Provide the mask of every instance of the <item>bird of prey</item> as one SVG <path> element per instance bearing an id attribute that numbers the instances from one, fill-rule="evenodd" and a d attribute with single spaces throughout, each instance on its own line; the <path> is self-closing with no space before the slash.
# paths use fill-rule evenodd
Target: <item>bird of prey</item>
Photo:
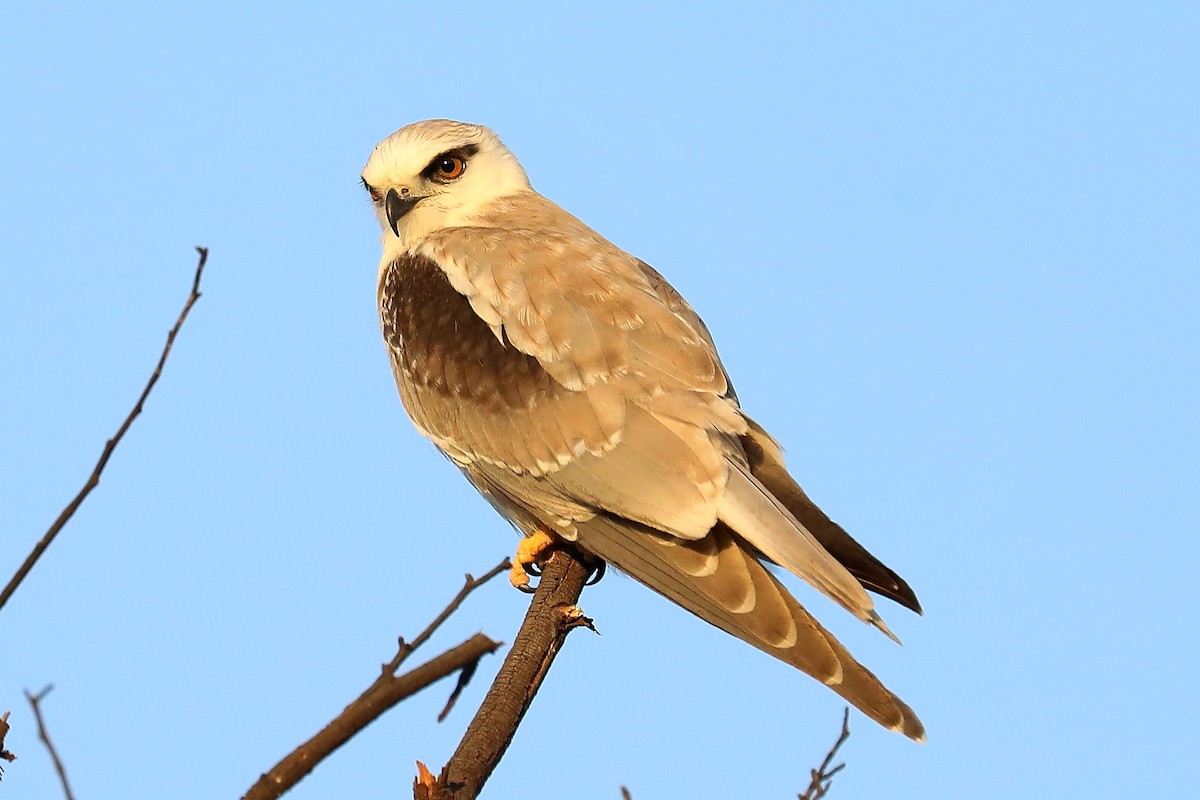
<path id="1" fill-rule="evenodd" d="M 806 611 L 765 565 L 783 567 L 891 637 L 866 589 L 920 613 L 920 605 L 910 587 L 827 517 L 788 474 L 779 444 L 743 412 L 708 330 L 697 314 L 659 273 L 535 191 L 514 154 L 487 127 L 445 120 L 410 123 L 377 145 L 361 174 L 383 232 L 378 294 L 383 333 L 403 405 L 415 425 L 533 545 L 517 549 L 527 562 L 549 541 L 567 540 L 721 629 L 818 679 L 879 723 L 920 742 L 925 736 L 920 720 Z"/>

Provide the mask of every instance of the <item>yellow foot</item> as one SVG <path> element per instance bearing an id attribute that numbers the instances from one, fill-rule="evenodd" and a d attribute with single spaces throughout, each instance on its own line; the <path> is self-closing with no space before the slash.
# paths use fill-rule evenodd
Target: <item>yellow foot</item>
<path id="1" fill-rule="evenodd" d="M 532 534 L 523 538 L 519 544 L 510 569 L 510 582 L 516 588 L 525 592 L 531 592 L 529 576 L 536 573 L 535 565 L 541 558 L 543 554 L 555 544 L 554 537 L 542 530 L 537 530 Z"/>

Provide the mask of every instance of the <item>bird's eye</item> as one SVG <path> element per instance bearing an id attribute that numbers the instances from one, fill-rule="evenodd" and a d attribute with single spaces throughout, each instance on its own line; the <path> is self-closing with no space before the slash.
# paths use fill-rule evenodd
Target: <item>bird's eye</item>
<path id="1" fill-rule="evenodd" d="M 382 197 L 381 193 L 375 188 L 366 182 L 365 179 L 361 179 L 362 186 L 366 189 L 372 201 L 377 204 L 381 201 Z"/>
<path id="2" fill-rule="evenodd" d="M 437 160 L 433 174 L 435 178 L 442 180 L 453 180 L 461 176 L 465 169 L 466 164 L 465 159 L 459 156 L 449 155 L 441 157 Z"/>

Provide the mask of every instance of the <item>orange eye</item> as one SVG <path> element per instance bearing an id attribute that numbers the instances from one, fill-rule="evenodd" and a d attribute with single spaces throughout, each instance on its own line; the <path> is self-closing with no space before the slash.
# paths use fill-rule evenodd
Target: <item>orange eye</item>
<path id="1" fill-rule="evenodd" d="M 445 156 L 437 160 L 434 172 L 435 177 L 442 180 L 452 180 L 461 176 L 465 169 L 466 163 L 464 159 L 458 156 Z"/>

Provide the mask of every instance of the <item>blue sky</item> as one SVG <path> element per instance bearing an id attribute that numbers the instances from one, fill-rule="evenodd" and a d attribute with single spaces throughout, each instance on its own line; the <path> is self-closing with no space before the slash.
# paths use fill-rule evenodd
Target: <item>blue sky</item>
<path id="1" fill-rule="evenodd" d="M 483 572 L 514 548 L 512 532 L 406 421 L 393 387 L 374 312 L 379 233 L 357 176 L 374 143 L 410 120 L 444 116 L 491 125 L 519 155 L 538 189 L 668 276 L 708 321 L 746 408 L 786 445 L 793 471 L 819 504 L 915 586 L 926 617 L 884 608 L 901 649 L 797 584 L 798 594 L 929 726 L 929 744 L 918 747 L 855 714 L 835 797 L 1175 796 L 1193 780 L 1197 655 L 1189 617 L 1196 605 L 1200 266 L 1200 12 L 1194 4 L 774 4 L 561 7 L 544 4 L 203 3 L 94 8 L 48 3 L 0 11 L 0 364 L 0 573 L 10 574 L 78 486 L 145 381 L 192 278 L 195 244 L 212 249 L 203 293 L 161 383 L 92 497 L 0 617 L 0 709 L 14 710 L 13 763 L 0 790 L 22 799 L 60 796 L 20 692 L 54 682 L 45 710 L 79 797 L 233 797 L 359 693 L 402 636 L 416 634 L 457 589 L 464 571 Z M 638 800 L 678 797 L 794 797 L 838 730 L 842 704 L 831 692 L 682 613 L 624 577 L 609 577 L 582 599 L 604 636 L 574 635 L 488 788 L 490 797 L 551 796 L 566 758 L 579 769 L 570 796 L 614 799 L 624 783 Z M 446 723 L 433 721 L 451 686 L 438 686 L 396 709 L 334 756 L 290 795 L 299 798 L 405 794 L 418 757 L 436 768 L 449 756 L 500 660 L 490 659 Z M 475 594 L 425 655 L 480 631 L 510 641 L 527 600 L 498 581 Z"/>

